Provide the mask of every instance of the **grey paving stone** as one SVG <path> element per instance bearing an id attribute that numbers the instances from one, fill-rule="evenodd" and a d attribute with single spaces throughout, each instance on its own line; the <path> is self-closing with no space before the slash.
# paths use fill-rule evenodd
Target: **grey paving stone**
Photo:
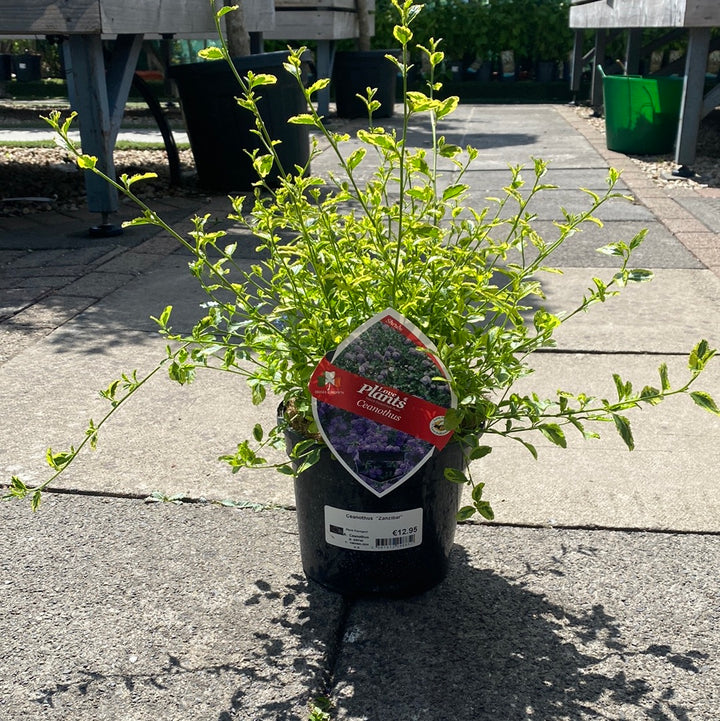
<path id="1" fill-rule="evenodd" d="M 120 718 L 138 721 L 213 721 L 243 718 L 295 721 L 306 719 L 308 702 L 325 683 L 327 655 L 335 643 L 343 611 L 342 599 L 305 580 L 299 565 L 295 519 L 292 513 L 240 511 L 208 505 L 145 504 L 140 501 L 51 495 L 33 516 L 26 504 L 2 504 L 3 533 L 0 542 L 0 586 L 3 596 L 3 612 L 0 616 L 0 717 L 5 721 L 37 721 L 47 719 L 82 721 L 115 721 Z"/>
<path id="2" fill-rule="evenodd" d="M 449 576 L 441 587 L 403 602 L 361 601 L 352 608 L 334 675 L 337 718 L 346 721 L 387 718 L 396 721 L 484 721 L 533 719 L 590 721 L 598 718 L 638 720 L 663 719 L 713 720 L 720 701 L 720 668 L 716 651 L 720 618 L 714 571 L 720 561 L 717 537 L 469 527 L 460 530 Z"/>

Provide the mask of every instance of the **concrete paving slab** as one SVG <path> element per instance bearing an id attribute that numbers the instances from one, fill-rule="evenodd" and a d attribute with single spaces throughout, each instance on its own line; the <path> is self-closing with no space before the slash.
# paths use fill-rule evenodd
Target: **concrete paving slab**
<path id="1" fill-rule="evenodd" d="M 524 438 L 537 446 L 539 461 L 518 443 L 488 435 L 480 441 L 493 447 L 493 452 L 470 467 L 475 480 L 486 482 L 485 497 L 492 503 L 498 523 L 623 528 L 720 532 L 720 488 L 714 480 L 716 468 L 720 467 L 720 419 L 697 407 L 690 398 L 671 398 L 656 407 L 627 411 L 635 439 L 635 450 L 630 452 L 610 424 L 594 428 L 602 438 L 586 440 L 573 429 L 566 429 L 568 449 L 560 449 L 539 435 Z M 638 390 L 646 385 L 659 386 L 658 365 L 668 363 L 670 381 L 676 386 L 688 380 L 686 358 L 668 355 L 571 353 L 542 353 L 533 358 L 534 373 L 518 385 L 518 393 L 537 392 L 540 397 L 555 397 L 557 389 L 611 399 L 617 398 L 612 375 L 616 372 Z M 720 399 L 720 367 L 711 367 L 696 387 Z"/>
<path id="2" fill-rule="evenodd" d="M 154 256 L 149 254 L 127 253 L 120 257 L 123 262 L 114 269 L 102 266 L 95 275 L 109 275 L 114 278 L 118 273 L 125 273 L 128 267 L 137 269 L 134 280 L 103 298 L 77 320 L 77 326 L 89 333 L 94 329 L 114 330 L 119 329 L 154 332 L 159 328 L 150 316 L 158 316 L 168 304 L 173 306 L 172 325 L 177 331 L 186 332 L 206 313 L 200 306 L 209 300 L 197 281 L 191 274 L 188 268 L 189 255 L 172 254 L 167 256 Z"/>
<path id="3" fill-rule="evenodd" d="M 295 503 L 292 480 L 274 470 L 232 473 L 227 465 L 218 461 L 218 456 L 234 452 L 238 443 L 248 437 L 257 421 L 271 427 L 278 404 L 270 398 L 260 407 L 253 406 L 243 378 L 216 372 L 199 373 L 197 380 L 184 388 L 169 380 L 163 370 L 117 413 L 101 433 L 97 450 L 83 455 L 60 479 L 56 486 L 90 492 L 147 495 L 157 493 L 291 506 Z M 91 417 L 97 424 L 110 407 L 97 393 L 122 374 L 137 370 L 139 379 L 165 357 L 165 342 L 152 333 L 117 332 L 115 344 L 103 343 L 102 337 L 92 333 L 90 338 L 66 328 L 25 350 L 0 368 L 0 436 L 4 440 L 0 453 L 0 468 L 5 481 L 14 474 L 34 483 L 49 477 L 44 460 L 48 446 L 57 451 L 80 443 Z M 272 462 L 282 462 L 286 459 L 279 452 L 265 456 Z M 47 398 L 68 399 L 60 403 L 47 403 Z"/>
<path id="4" fill-rule="evenodd" d="M 0 586 L 3 596 L 3 612 L 0 616 L 0 717 L 5 721 L 68 721 L 186 721 L 229 721 L 235 719 L 302 721 L 308 717 L 308 701 L 325 685 L 326 658 L 336 642 L 344 608 L 341 598 L 305 580 L 300 567 L 295 519 L 292 513 L 240 511 L 208 505 L 145 504 L 140 501 L 51 495 L 34 516 L 24 504 L 1 504 L 3 532 L 0 542 Z"/>
<path id="5" fill-rule="evenodd" d="M 633 254 L 631 263 L 632 267 L 660 269 L 661 268 L 704 268 L 703 263 L 686 248 L 658 221 L 614 221 L 599 227 L 593 223 L 587 224 L 556 251 L 548 263 L 562 268 L 573 267 L 619 268 L 618 258 L 597 252 L 597 249 L 614 242 L 622 241 L 628 243 L 642 230 L 648 230 L 646 238 Z M 558 238 L 560 233 L 551 221 L 536 221 L 532 226 L 548 242 Z"/>
<path id="6" fill-rule="evenodd" d="M 541 220 L 549 220 L 564 221 L 563 209 L 569 213 L 576 214 L 587 212 L 592 206 L 592 201 L 585 192 L 579 189 L 549 189 L 535 195 L 527 205 L 526 211 Z M 618 198 L 614 198 L 605 202 L 594 214 L 600 221 L 642 221 L 649 223 L 654 222 L 654 216 L 642 205 Z M 487 206 L 486 192 L 479 194 L 471 189 L 468 204 L 477 209 Z M 508 202 L 499 217 L 505 218 L 518 212 L 518 203 Z M 469 185 L 473 186 L 475 171 L 467 173 L 466 180 Z M 521 193 L 525 199 L 530 194 L 523 189 Z"/>
<path id="7" fill-rule="evenodd" d="M 486 721 L 623 719 L 627 720 L 674 719 L 713 721 L 720 706 L 720 667 L 718 660 L 720 609 L 717 602 L 716 569 L 720 561 L 720 547 L 715 536 L 691 536 L 463 527 L 459 530 L 451 571 L 443 586 L 413 599 L 389 603 L 369 600 L 358 602 L 351 610 L 335 672 L 333 697 L 338 720 L 392 719 L 396 721 Z"/>
<path id="8" fill-rule="evenodd" d="M 679 204 L 698 218 L 714 233 L 720 233 L 720 198 L 710 198 L 685 196 L 679 195 L 675 199 Z"/>
<path id="9" fill-rule="evenodd" d="M 628 285 L 617 297 L 609 298 L 605 303 L 592 306 L 586 313 L 575 316 L 554 334 L 561 349 L 593 350 L 602 354 L 626 351 L 654 353 L 688 353 L 699 340 L 706 338 L 715 348 L 720 347 L 720 278 L 709 270 L 677 269 L 655 269 L 653 281 Z M 596 276 L 608 282 L 614 272 L 606 268 L 565 268 L 562 275 L 546 274 L 543 283 L 547 296 L 546 308 L 551 312 L 567 311 L 577 306 L 577 301 L 592 285 L 592 278 Z"/>

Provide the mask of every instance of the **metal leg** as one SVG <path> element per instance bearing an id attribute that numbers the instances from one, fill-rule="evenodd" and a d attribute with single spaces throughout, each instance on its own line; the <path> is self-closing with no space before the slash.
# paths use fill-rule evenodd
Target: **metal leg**
<path id="1" fill-rule="evenodd" d="M 71 106 L 79 113 L 82 152 L 97 157 L 97 167 L 111 178 L 115 178 L 113 155 L 114 148 L 142 42 L 142 35 L 118 35 L 110 60 L 106 65 L 101 38 L 97 35 L 71 35 L 64 43 L 66 70 Z M 115 229 L 107 223 L 108 215 L 118 210 L 118 198 L 117 191 L 92 173 L 86 172 L 86 191 L 90 211 L 102 213 L 103 221 L 94 233 L 100 235 L 116 234 Z"/>

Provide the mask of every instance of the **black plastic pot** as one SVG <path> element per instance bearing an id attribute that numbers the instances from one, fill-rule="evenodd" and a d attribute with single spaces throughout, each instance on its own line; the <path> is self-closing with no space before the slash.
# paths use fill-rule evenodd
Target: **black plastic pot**
<path id="1" fill-rule="evenodd" d="M 20 82 L 27 82 L 36 81 L 41 79 L 41 56 L 27 53 L 15 57 L 15 70 L 16 80 Z"/>
<path id="2" fill-rule="evenodd" d="M 12 55 L 8 54 L 0 54 L 0 81 L 8 81 L 12 79 L 12 71 L 13 59 Z"/>
<path id="3" fill-rule="evenodd" d="M 355 480 L 332 455 L 327 446 L 322 449 L 320 461 L 294 479 L 301 557 L 305 574 L 311 579 L 332 590 L 347 596 L 367 595 L 406 596 L 424 591 L 438 584 L 447 575 L 449 555 L 453 545 L 461 486 L 444 479 L 445 467 L 464 468 L 464 456 L 460 444 L 450 443 L 441 451 L 437 452 L 414 474 L 397 488 L 380 499 Z M 288 451 L 301 439 L 296 433 L 286 432 Z M 337 543 L 351 544 L 357 548 L 340 547 Z"/>
<path id="4" fill-rule="evenodd" d="M 543 82 L 545 83 L 555 81 L 557 78 L 557 63 L 553 61 L 537 61 L 535 69 L 535 78 L 537 82 Z"/>
<path id="5" fill-rule="evenodd" d="M 261 147 L 260 139 L 252 132 L 255 128 L 255 119 L 251 112 L 237 105 L 236 98 L 241 95 L 241 89 L 227 64 L 223 60 L 171 66 L 169 74 L 176 82 L 199 182 L 205 188 L 222 191 L 247 190 L 259 179 L 246 152 Z M 274 74 L 277 78 L 277 84 L 259 87 L 256 93 L 262 97 L 257 106 L 273 140 L 281 141 L 277 148 L 282 166 L 287 171 L 293 171 L 295 165 L 304 166 L 309 160 L 309 137 L 307 126 L 287 124 L 288 118 L 306 111 L 304 97 L 296 81 L 282 66 L 288 56 L 286 50 L 237 58 L 233 62 L 241 77 L 249 72 Z M 268 179 L 271 183 L 278 179 L 277 169 Z"/>
<path id="6" fill-rule="evenodd" d="M 394 112 L 397 83 L 397 67 L 386 56 L 391 50 L 372 50 L 370 51 L 339 51 L 335 53 L 333 64 L 332 81 L 334 89 L 338 117 L 346 118 L 367 117 L 368 113 L 367 106 L 356 94 L 366 96 L 366 87 L 377 88 L 375 99 L 380 102 L 380 108 L 373 113 L 373 117 L 380 118 L 391 117 Z"/>

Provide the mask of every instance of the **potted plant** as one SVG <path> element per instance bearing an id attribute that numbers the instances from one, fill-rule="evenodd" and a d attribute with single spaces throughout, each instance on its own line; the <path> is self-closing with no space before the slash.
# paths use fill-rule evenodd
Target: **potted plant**
<path id="1" fill-rule="evenodd" d="M 617 400 L 561 392 L 549 399 L 516 390 L 516 382 L 529 374 L 532 352 L 552 345 L 554 331 L 577 314 L 616 295 L 626 284 L 650 280 L 651 272 L 629 266 L 632 252 L 645 238 L 642 231 L 629 242 L 610 243 L 601 250 L 618 259 L 618 267 L 608 279 L 593 278 L 591 288 L 567 314 L 555 315 L 542 306 L 542 280 L 554 252 L 610 198 L 616 198 L 617 173 L 611 170 L 605 195 L 589 193 L 585 211 L 564 216 L 553 238 L 542 238 L 533 227 L 532 203 L 545 189 L 546 162 L 535 160 L 528 184 L 516 167 L 502 197 L 479 209 L 467 204 L 466 174 L 479 153 L 447 143 L 439 128 L 457 106 L 458 98 L 437 99 L 438 86 L 431 74 L 427 92 L 407 91 L 408 56 L 416 7 L 408 0 L 393 0 L 400 18 L 394 32 L 402 50 L 396 66 L 405 83 L 402 127 L 398 134 L 373 126 L 359 130 L 355 138 L 328 129 L 312 106 L 312 95 L 327 86 L 327 78 L 302 87 L 302 49 L 290 52 L 285 68 L 303 90 L 307 108 L 290 122 L 314 129 L 337 159 L 338 169 L 327 178 L 314 177 L 307 168 L 282 168 L 257 106 L 257 96 L 275 81 L 270 75 L 236 76 L 243 89 L 241 103 L 255 114 L 266 151 L 254 153 L 254 168 L 262 179 L 278 167 L 279 187 L 259 183 L 252 198 L 233 197 L 231 218 L 256 236 L 264 255 L 248 270 L 234 260 L 234 245 L 226 243 L 224 232 L 205 227 L 209 218 L 197 217 L 188 238 L 174 231 L 132 192 L 143 176 L 121 178 L 117 187 L 141 206 L 142 215 L 130 223 L 161 226 L 195 257 L 190 269 L 210 297 L 207 313 L 187 336 L 172 331 L 170 306 L 156 320 L 170 343 L 167 354 L 148 377 L 165 367 L 176 382 L 189 383 L 200 369 L 211 366 L 245 377 L 255 404 L 273 393 L 280 406 L 273 428 L 255 427 L 234 451 L 222 457 L 234 469 L 272 466 L 295 479 L 301 552 L 307 576 L 343 593 L 410 593 L 437 583 L 445 573 L 457 519 L 494 514 L 468 467 L 492 452 L 492 439 L 503 435 L 536 456 L 532 433 L 565 448 L 569 430 L 585 438 L 598 437 L 594 427 L 609 423 L 633 449 L 629 410 L 656 405 L 669 395 L 686 394 L 703 409 L 720 414 L 712 398 L 692 385 L 716 352 L 701 340 L 689 355 L 689 378 L 673 387 L 662 364 L 656 384 L 637 389 L 616 375 Z M 111 405 L 105 418 L 89 426 L 82 442 L 66 451 L 47 451 L 52 477 L 34 489 L 13 476 L 6 498 L 29 498 L 36 508 L 43 490 L 87 446 L 94 446 L 107 419 L 142 387 L 146 379 L 128 373 L 102 392 Z M 48 119 L 81 166 L 97 172 L 94 158 L 82 155 L 67 137 L 71 121 L 55 113 Z M 415 150 L 407 144 L 407 127 L 425 118 L 432 143 Z M 410 420 L 429 419 L 411 430 L 399 431 L 393 419 L 407 406 L 417 409 Z M 438 68 L 444 57 L 434 41 L 424 48 L 430 68 Z M 287 460 L 266 462 L 268 448 L 287 449 Z M 461 489 L 469 486 L 472 501 L 458 509 Z M 216 52 L 231 60 L 225 44 Z M 322 150 L 315 140 L 310 159 Z M 370 115 L 378 102 L 368 99 Z"/>

